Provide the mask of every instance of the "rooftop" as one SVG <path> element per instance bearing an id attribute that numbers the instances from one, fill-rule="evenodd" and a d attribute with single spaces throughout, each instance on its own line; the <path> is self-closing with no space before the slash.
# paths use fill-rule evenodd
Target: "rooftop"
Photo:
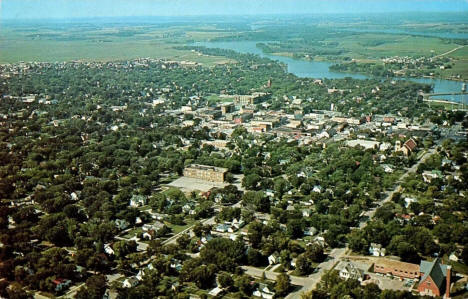
<path id="1" fill-rule="evenodd" d="M 390 268 L 404 270 L 411 272 L 417 272 L 421 271 L 419 265 L 415 264 L 398 261 L 384 258 L 380 258 L 375 260 L 375 263 L 381 266 L 383 266 L 387 268 Z"/>
<path id="2" fill-rule="evenodd" d="M 226 172 L 229 170 L 226 168 L 219 167 L 204 165 L 196 164 L 192 164 L 185 168 L 190 169 L 205 170 L 209 170 L 217 172 Z"/>

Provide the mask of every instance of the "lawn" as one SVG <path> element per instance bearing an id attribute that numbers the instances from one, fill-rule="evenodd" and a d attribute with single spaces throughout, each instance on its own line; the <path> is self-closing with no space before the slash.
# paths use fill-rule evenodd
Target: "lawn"
<path id="1" fill-rule="evenodd" d="M 139 234 L 140 233 L 141 233 L 144 231 L 140 228 L 137 228 L 133 229 L 126 233 L 123 237 L 123 238 L 128 239 L 132 238 Z"/>
<path id="2" fill-rule="evenodd" d="M 178 225 L 172 224 L 168 222 L 165 222 L 166 225 L 171 228 L 174 234 L 177 234 L 182 231 L 186 229 L 195 223 L 195 221 L 193 220 L 189 220 L 185 219 L 186 225 Z"/>

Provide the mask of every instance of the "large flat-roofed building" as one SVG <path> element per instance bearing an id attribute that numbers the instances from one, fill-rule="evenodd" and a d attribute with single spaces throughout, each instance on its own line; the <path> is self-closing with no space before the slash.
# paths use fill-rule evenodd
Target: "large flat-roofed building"
<path id="1" fill-rule="evenodd" d="M 235 95 L 234 98 L 234 104 L 239 105 L 252 105 L 257 104 L 268 98 L 269 94 L 260 92 L 256 92 L 251 95 Z"/>
<path id="2" fill-rule="evenodd" d="M 420 269 L 419 265 L 410 263 L 404 262 L 383 258 L 375 260 L 374 269 L 374 273 L 390 274 L 394 276 L 405 278 L 411 278 L 409 279 L 419 278 L 420 274 Z"/>
<path id="3" fill-rule="evenodd" d="M 223 168 L 196 164 L 192 164 L 184 169 L 184 176 L 203 180 L 213 182 L 221 182 L 221 183 L 225 181 L 225 177 L 228 170 L 227 168 Z"/>

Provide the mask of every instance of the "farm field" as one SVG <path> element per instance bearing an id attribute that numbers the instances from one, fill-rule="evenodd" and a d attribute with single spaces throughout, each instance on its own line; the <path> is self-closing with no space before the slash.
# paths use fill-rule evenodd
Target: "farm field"
<path id="1" fill-rule="evenodd" d="M 47 28 L 10 28 L 2 31 L 0 38 L 0 64 L 13 63 L 24 61 L 48 62 L 78 60 L 101 61 L 124 60 L 146 57 L 160 59 L 168 59 L 194 61 L 209 66 L 234 61 L 226 58 L 203 55 L 191 51 L 174 49 L 178 46 L 183 45 L 192 38 L 207 38 L 217 36 L 218 32 L 211 32 L 205 28 L 203 32 L 189 31 L 182 33 L 180 28 L 174 27 L 162 29 L 143 28 L 138 27 L 112 28 L 113 27 L 99 29 L 95 28 L 89 28 L 83 32 L 74 27 L 63 31 Z"/>

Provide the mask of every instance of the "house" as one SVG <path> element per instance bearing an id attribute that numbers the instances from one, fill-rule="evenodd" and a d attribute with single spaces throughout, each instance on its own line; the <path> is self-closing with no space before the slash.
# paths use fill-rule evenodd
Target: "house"
<path id="1" fill-rule="evenodd" d="M 404 278 L 414 279 L 420 277 L 419 265 L 415 264 L 398 261 L 384 258 L 380 258 L 375 260 L 374 268 L 374 272 Z"/>
<path id="2" fill-rule="evenodd" d="M 70 195 L 72 201 L 78 201 L 79 198 L 77 193 L 76 192 L 72 192 Z"/>
<path id="3" fill-rule="evenodd" d="M 146 197 L 141 195 L 133 195 L 131 199 L 130 200 L 130 206 L 133 207 L 140 207 L 146 205 L 147 201 Z"/>
<path id="4" fill-rule="evenodd" d="M 139 280 L 134 276 L 127 278 L 123 281 L 122 286 L 124 288 L 131 288 L 137 286 L 139 284 Z"/>
<path id="5" fill-rule="evenodd" d="M 314 227 L 308 227 L 310 228 L 306 228 L 304 232 L 304 235 L 307 236 L 313 236 L 317 234 L 318 230 Z"/>
<path id="6" fill-rule="evenodd" d="M 157 221 L 152 224 L 145 224 L 142 226 L 142 230 L 146 232 L 153 231 L 157 232 L 160 229 L 164 226 L 164 223 Z"/>
<path id="7" fill-rule="evenodd" d="M 396 220 L 401 224 L 409 222 L 412 218 L 412 216 L 407 214 L 402 214 L 396 213 L 395 216 Z"/>
<path id="8" fill-rule="evenodd" d="M 455 262 L 459 262 L 459 258 L 457 254 L 457 253 L 454 252 L 450 254 L 449 259 L 451 261 Z"/>
<path id="9" fill-rule="evenodd" d="M 369 140 L 357 139 L 355 140 L 348 140 L 346 143 L 347 146 L 352 147 L 360 146 L 364 148 L 365 149 L 372 149 L 379 148 L 380 144 L 380 142 Z"/>
<path id="10" fill-rule="evenodd" d="M 134 277 L 139 281 L 142 281 L 144 276 L 145 276 L 145 274 L 144 270 L 139 270 L 138 274 Z"/>
<path id="11" fill-rule="evenodd" d="M 237 230 L 245 226 L 245 221 L 242 219 L 236 220 L 238 219 L 233 219 L 232 224 L 233 227 Z"/>
<path id="12" fill-rule="evenodd" d="M 353 264 L 354 263 L 348 262 L 347 262 L 340 271 L 339 274 L 340 278 L 347 280 L 350 279 L 354 279 L 360 281 L 361 283 L 364 277 L 364 272 Z"/>
<path id="13" fill-rule="evenodd" d="M 178 272 L 180 272 L 182 270 L 183 266 L 180 262 L 175 262 L 177 263 L 171 263 L 170 267 L 173 269 L 174 269 Z"/>
<path id="14" fill-rule="evenodd" d="M 276 253 L 271 254 L 268 258 L 268 261 L 270 265 L 278 264 L 280 261 L 281 260 L 278 254 Z"/>
<path id="15" fill-rule="evenodd" d="M 125 220 L 121 219 L 116 219 L 115 222 L 116 227 L 120 230 L 124 230 L 128 228 L 129 227 L 129 223 Z"/>
<path id="16" fill-rule="evenodd" d="M 406 197 L 404 200 L 405 204 L 404 203 L 405 207 L 406 208 L 407 208 L 413 203 L 418 201 L 417 199 L 413 198 Z"/>
<path id="17" fill-rule="evenodd" d="M 422 277 L 418 286 L 418 290 L 421 295 L 433 296 L 433 297 L 442 295 L 445 289 L 445 298 L 449 298 L 450 293 L 451 273 L 451 266 L 441 264 L 440 259 L 436 258 L 435 260 L 431 262 L 422 260 L 420 264 L 420 272 Z"/>
<path id="18" fill-rule="evenodd" d="M 417 144 L 413 138 L 410 138 L 410 139 L 406 141 L 403 145 L 404 146 L 400 146 L 401 144 L 398 140 L 395 146 L 395 151 L 399 151 L 403 152 L 406 156 L 408 156 L 416 149 L 417 145 Z"/>
<path id="19" fill-rule="evenodd" d="M 224 290 L 221 288 L 217 286 L 218 287 L 216 287 L 209 292 L 208 294 L 214 297 L 215 297 L 221 294 Z"/>
<path id="20" fill-rule="evenodd" d="M 107 255 L 112 256 L 115 254 L 115 253 L 110 243 L 108 243 L 104 245 L 104 250 Z"/>
<path id="21" fill-rule="evenodd" d="M 314 186 L 312 191 L 317 193 L 321 193 L 323 189 L 320 185 L 316 185 Z"/>
<path id="22" fill-rule="evenodd" d="M 200 239 L 203 244 L 205 244 L 212 240 L 213 238 L 211 234 L 207 234 Z"/>
<path id="23" fill-rule="evenodd" d="M 422 174 L 422 175 L 424 182 L 429 183 L 434 179 L 439 178 L 443 178 L 442 173 L 438 170 L 433 170 L 431 171 L 424 171 Z"/>
<path id="24" fill-rule="evenodd" d="M 270 299 L 274 298 L 275 294 L 274 292 L 270 290 L 268 286 L 266 284 L 260 283 L 257 289 L 253 292 L 253 296 L 261 298 Z"/>
<path id="25" fill-rule="evenodd" d="M 305 217 L 310 217 L 313 213 L 314 212 L 310 209 L 303 209 L 302 212 L 302 216 Z"/>
<path id="26" fill-rule="evenodd" d="M 217 225 L 215 230 L 218 232 L 225 233 L 229 231 L 231 227 L 229 224 L 226 223 L 222 223 Z"/>
<path id="27" fill-rule="evenodd" d="M 393 173 L 393 169 L 390 165 L 386 164 L 383 164 L 381 165 L 383 169 L 386 173 Z M 384 155 L 383 157 L 385 157 Z"/>
<path id="28" fill-rule="evenodd" d="M 56 292 L 60 292 L 66 289 L 71 285 L 72 282 L 73 281 L 62 278 L 59 278 L 52 280 L 52 282 L 55 286 L 55 290 Z"/>
<path id="29" fill-rule="evenodd" d="M 323 247 L 326 247 L 327 245 L 325 241 L 324 237 L 320 236 L 316 236 L 318 237 L 315 237 L 312 243 L 314 243 L 319 245 Z"/>
<path id="30" fill-rule="evenodd" d="M 265 191 L 265 195 L 269 197 L 274 197 L 274 191 L 270 189 L 268 189 Z"/>
<path id="31" fill-rule="evenodd" d="M 370 247 L 369 248 L 369 254 L 373 255 L 374 256 L 385 256 L 386 250 L 384 247 L 383 249 L 381 244 L 373 243 L 371 243 Z"/>
<path id="32" fill-rule="evenodd" d="M 148 231 L 143 233 L 142 235 L 142 239 L 147 240 L 153 240 L 153 239 L 155 235 L 155 231 L 154 230 L 150 230 Z"/>

